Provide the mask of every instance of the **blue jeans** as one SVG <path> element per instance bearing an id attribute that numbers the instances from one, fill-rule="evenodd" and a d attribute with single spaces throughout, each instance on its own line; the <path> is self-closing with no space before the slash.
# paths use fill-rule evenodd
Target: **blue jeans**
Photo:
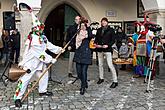
<path id="1" fill-rule="evenodd" d="M 88 65 L 86 64 L 76 63 L 76 68 L 78 77 L 81 81 L 81 88 L 84 88 L 88 86 L 87 81 L 87 75 Z"/>

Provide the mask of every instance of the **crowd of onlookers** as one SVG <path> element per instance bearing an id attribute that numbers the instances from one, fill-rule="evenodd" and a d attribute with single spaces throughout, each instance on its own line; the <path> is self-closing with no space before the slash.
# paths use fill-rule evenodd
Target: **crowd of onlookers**
<path id="1" fill-rule="evenodd" d="M 13 30 L 10 30 L 12 31 L 6 30 L 2 30 L 2 32 L 0 34 L 0 60 L 1 64 L 6 65 L 9 60 L 13 62 L 14 63 L 18 64 L 18 62 L 20 54 L 20 34 L 17 29 Z"/>
<path id="2" fill-rule="evenodd" d="M 117 85 L 118 87 L 117 72 L 113 64 L 112 57 L 113 50 L 113 45 L 116 44 L 116 47 L 119 52 L 118 56 L 122 56 L 122 51 L 125 51 L 125 48 L 121 48 L 127 46 L 127 37 L 125 33 L 123 32 L 121 27 L 119 27 L 115 30 L 108 25 L 108 19 L 104 17 L 104 18 L 101 19 L 101 27 L 99 28 L 97 27 L 98 23 L 93 23 L 97 25 L 93 26 L 94 30 L 92 30 L 91 25 L 88 21 L 82 17 L 76 15 L 75 20 L 75 24 L 72 25 L 68 28 L 67 33 L 67 37 L 66 42 L 72 41 L 68 47 L 69 52 L 70 50 L 69 62 L 68 69 L 68 73 L 69 77 L 72 77 L 73 69 L 73 62 L 77 63 L 76 64 L 76 70 L 78 77 L 81 81 L 81 85 L 80 94 L 82 94 L 83 95 L 85 91 L 88 86 L 87 77 L 88 65 L 92 64 L 92 53 L 94 50 L 97 54 L 99 73 L 99 79 L 97 83 L 98 84 L 100 84 L 104 82 L 104 67 L 103 69 L 104 62 L 104 58 L 105 56 L 109 69 L 111 70 L 112 76 L 113 81 L 110 87 L 111 88 L 116 88 Z M 121 69 L 125 69 L 125 64 L 124 66 L 123 64 Z M 93 44 L 90 43 L 93 41 Z"/>

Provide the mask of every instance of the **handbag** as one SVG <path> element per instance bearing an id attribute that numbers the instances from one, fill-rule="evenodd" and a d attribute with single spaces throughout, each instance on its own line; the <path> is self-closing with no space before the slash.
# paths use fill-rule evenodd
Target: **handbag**
<path id="1" fill-rule="evenodd" d="M 96 48 L 94 44 L 94 39 L 91 39 L 89 45 L 90 50 L 91 49 L 95 49 Z"/>

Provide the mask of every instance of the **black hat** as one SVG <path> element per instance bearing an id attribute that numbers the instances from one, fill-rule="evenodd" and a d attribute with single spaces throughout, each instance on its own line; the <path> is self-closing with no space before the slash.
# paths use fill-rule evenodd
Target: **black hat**
<path id="1" fill-rule="evenodd" d="M 104 16 L 101 20 L 101 22 L 104 21 L 108 22 L 108 19 L 105 17 Z"/>

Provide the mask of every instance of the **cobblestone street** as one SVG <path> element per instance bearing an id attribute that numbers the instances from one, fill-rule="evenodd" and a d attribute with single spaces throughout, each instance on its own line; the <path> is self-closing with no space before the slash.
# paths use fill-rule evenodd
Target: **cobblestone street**
<path id="1" fill-rule="evenodd" d="M 55 96 L 49 97 L 40 97 L 38 94 L 37 88 L 31 93 L 24 103 L 22 108 L 19 110 L 165 110 L 165 75 L 163 75 L 163 65 L 161 63 L 161 71 L 152 85 L 152 93 L 146 93 L 145 91 L 147 86 L 144 82 L 144 78 L 134 79 L 133 76 L 132 71 L 119 71 L 119 86 L 114 89 L 110 89 L 109 87 L 112 81 L 111 73 L 109 72 L 106 63 L 105 66 L 105 81 L 102 85 L 97 85 L 98 75 L 98 68 L 95 62 L 89 68 L 88 74 L 89 84 L 89 88 L 87 89 L 87 93 L 83 96 L 79 94 L 79 81 L 77 81 L 73 84 L 70 83 L 75 79 L 73 78 L 69 78 L 67 72 L 68 60 L 60 59 L 52 68 L 52 75 L 53 73 L 52 79 L 62 82 L 62 84 L 58 84 L 55 82 L 49 81 L 49 90 L 53 92 Z M 14 102 L 12 98 L 15 90 L 16 83 L 8 83 L 7 87 L 4 86 L 2 82 L 0 82 L 0 110 L 14 110 L 19 108 L 15 108 Z"/>

